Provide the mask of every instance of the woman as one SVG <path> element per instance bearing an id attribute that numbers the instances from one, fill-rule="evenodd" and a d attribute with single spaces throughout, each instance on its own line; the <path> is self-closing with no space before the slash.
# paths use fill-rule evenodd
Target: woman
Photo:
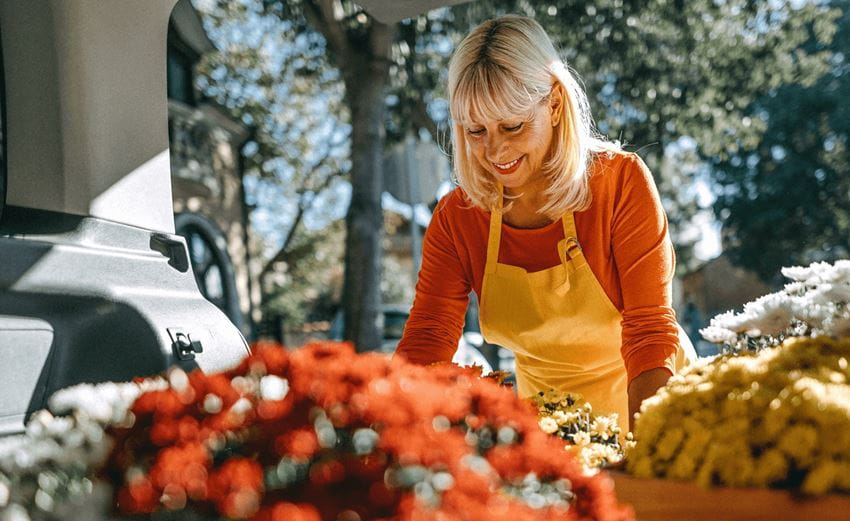
<path id="1" fill-rule="evenodd" d="M 439 202 L 426 235 L 415 301 L 397 352 L 411 361 L 426 364 L 451 360 L 461 331 L 470 288 L 479 295 L 481 331 L 488 341 L 511 349 L 516 356 L 518 394 L 524 397 L 551 388 L 581 394 L 598 412 L 618 414 L 622 432 L 627 432 L 642 400 L 654 394 L 686 359 L 682 344 L 694 351 L 676 323 L 670 292 L 675 257 L 667 232 L 667 222 L 651 174 L 640 158 L 595 135 L 585 93 L 561 60 L 543 28 L 532 19 L 511 15 L 488 21 L 473 29 L 461 43 L 450 61 L 448 87 L 453 128 L 454 169 L 459 186 Z"/>

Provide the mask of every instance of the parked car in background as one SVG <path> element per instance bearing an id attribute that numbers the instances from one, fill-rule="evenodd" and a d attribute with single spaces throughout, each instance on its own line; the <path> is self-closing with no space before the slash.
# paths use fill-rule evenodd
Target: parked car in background
<path id="1" fill-rule="evenodd" d="M 389 354 L 394 352 L 403 335 L 404 326 L 409 315 L 409 309 L 402 306 L 385 305 L 381 307 L 384 324 L 383 329 L 383 341 L 378 351 Z M 478 348 L 483 344 L 483 338 L 479 332 L 464 332 L 459 339 L 457 350 L 453 358 L 453 362 L 462 366 L 470 366 L 474 365 L 482 367 L 483 373 L 493 372 L 493 368 Z M 341 311 L 334 316 L 328 335 L 331 340 L 342 340 L 344 328 L 343 315 Z"/>

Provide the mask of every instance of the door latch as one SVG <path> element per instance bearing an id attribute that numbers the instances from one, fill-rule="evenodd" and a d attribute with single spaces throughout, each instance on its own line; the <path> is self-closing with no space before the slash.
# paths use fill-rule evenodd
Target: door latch
<path id="1" fill-rule="evenodd" d="M 168 328 L 167 330 L 171 338 L 173 351 L 178 360 L 184 361 L 193 360 L 195 355 L 203 352 L 203 348 L 200 340 L 193 338 L 187 331 L 182 328 Z"/>

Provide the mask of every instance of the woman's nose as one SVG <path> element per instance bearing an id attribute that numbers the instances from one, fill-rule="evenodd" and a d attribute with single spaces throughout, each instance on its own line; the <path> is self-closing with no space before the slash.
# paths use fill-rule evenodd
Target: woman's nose
<path id="1" fill-rule="evenodd" d="M 506 138 L 499 136 L 494 136 L 488 135 L 486 145 L 486 154 L 489 160 L 497 160 L 501 159 L 500 155 L 506 144 Z"/>

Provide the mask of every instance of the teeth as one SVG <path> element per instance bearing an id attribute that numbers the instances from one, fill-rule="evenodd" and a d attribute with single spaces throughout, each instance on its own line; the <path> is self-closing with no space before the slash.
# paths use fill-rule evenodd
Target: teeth
<path id="1" fill-rule="evenodd" d="M 501 164 L 495 163 L 493 164 L 498 168 L 504 170 L 508 169 L 515 165 L 519 160 L 518 158 L 517 160 L 515 160 L 505 164 Z"/>

